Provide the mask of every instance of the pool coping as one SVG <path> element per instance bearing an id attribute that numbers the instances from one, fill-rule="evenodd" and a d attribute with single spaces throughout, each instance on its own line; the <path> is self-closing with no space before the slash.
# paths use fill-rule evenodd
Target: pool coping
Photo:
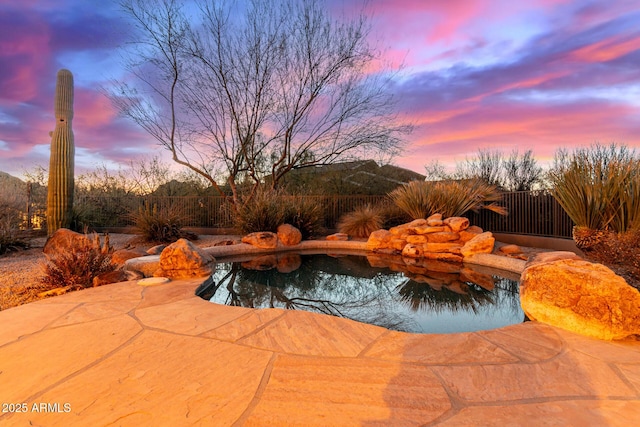
<path id="1" fill-rule="evenodd" d="M 312 251 L 329 251 L 342 254 L 360 253 L 364 255 L 368 253 L 373 254 L 377 253 L 368 249 L 366 242 L 354 241 L 305 240 L 296 245 L 285 246 L 280 244 L 274 248 L 260 248 L 244 243 L 230 245 L 202 248 L 203 252 L 214 257 L 227 257 L 237 255 L 254 255 L 290 252 L 297 252 L 315 253 Z M 527 261 L 494 254 L 475 254 L 463 258 L 463 262 L 497 269 L 519 274 L 524 270 Z M 125 261 L 125 268 L 132 269 L 140 269 L 144 266 L 145 271 L 151 271 L 159 266 L 160 255 L 151 255 L 132 259 Z"/>

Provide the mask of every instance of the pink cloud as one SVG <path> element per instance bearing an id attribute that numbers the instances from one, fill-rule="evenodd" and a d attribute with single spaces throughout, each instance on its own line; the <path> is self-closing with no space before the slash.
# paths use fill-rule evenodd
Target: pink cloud
<path id="1" fill-rule="evenodd" d="M 75 111 L 74 118 L 74 124 L 81 128 L 91 129 L 107 126 L 115 120 L 118 114 L 109 100 L 100 92 L 83 88 L 78 88 L 75 93 L 74 106 Z"/>
<path id="2" fill-rule="evenodd" d="M 574 51 L 571 55 L 574 59 L 586 62 L 604 62 L 613 60 L 635 51 L 640 50 L 640 36 L 630 37 L 626 37 L 614 36 L 602 41 L 585 46 Z"/>
<path id="3" fill-rule="evenodd" d="M 539 105 L 508 105 L 504 104 L 486 105 L 473 109 L 451 111 L 450 116 L 443 112 L 438 119 L 419 126 L 413 136 L 413 148 L 409 155 L 398 160 L 400 164 L 419 171 L 432 160 L 437 159 L 443 162 L 454 160 L 461 161 L 467 155 L 474 155 L 479 148 L 489 148 L 501 150 L 507 153 L 514 149 L 519 149 L 521 153 L 531 148 L 539 161 L 547 161 L 551 159 L 558 148 L 574 148 L 580 146 L 586 147 L 595 142 L 609 143 L 614 142 L 631 146 L 640 146 L 640 123 L 633 120 L 638 111 L 632 106 L 602 102 L 598 103 L 573 105 L 568 104 L 551 106 Z"/>
<path id="4" fill-rule="evenodd" d="M 29 23 L 29 30 L 20 27 L 22 23 L 8 24 L 3 20 L 3 31 L 16 35 L 16 38 L 0 38 L 0 55 L 3 61 L 3 69 L 0 73 L 0 98 L 4 101 L 23 102 L 31 100 L 37 96 L 41 73 L 46 72 L 50 59 L 50 51 L 48 47 L 50 36 L 46 26 L 39 22 Z"/>

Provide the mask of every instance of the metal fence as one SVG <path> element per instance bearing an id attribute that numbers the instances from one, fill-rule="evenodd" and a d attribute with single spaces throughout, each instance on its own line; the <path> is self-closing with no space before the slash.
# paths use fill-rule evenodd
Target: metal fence
<path id="1" fill-rule="evenodd" d="M 134 225 L 136 213 L 155 210 L 160 211 L 175 210 L 187 221 L 183 224 L 187 227 L 212 228 L 233 228 L 233 223 L 228 198 L 217 196 L 176 196 L 172 197 L 136 196 L 108 197 L 104 196 L 78 196 L 75 201 L 75 206 L 80 218 L 94 228 L 125 227 Z M 342 215 L 366 204 L 374 205 L 386 202 L 386 196 L 354 195 L 348 196 L 285 196 L 288 198 L 316 204 L 322 208 L 325 228 L 333 229 Z"/>
<path id="2" fill-rule="evenodd" d="M 501 216 L 487 210 L 483 210 L 477 213 L 469 211 L 468 216 L 471 223 L 493 232 L 531 235 L 547 237 L 571 238 L 573 223 L 562 207 L 548 191 L 524 191 L 504 193 L 500 204 L 508 209 L 508 215 Z"/>
<path id="3" fill-rule="evenodd" d="M 133 214 L 142 210 L 165 209 L 176 209 L 188 220 L 185 226 L 207 228 L 233 228 L 233 222 L 227 200 L 223 197 L 213 196 L 200 197 L 196 196 L 157 197 L 150 196 L 95 197 L 76 197 L 76 207 L 83 219 L 95 228 L 110 227 L 126 227 L 134 224 Z M 472 224 L 494 232 L 532 235 L 550 237 L 571 238 L 572 221 L 550 193 L 545 191 L 517 192 L 504 193 L 501 204 L 508 209 L 509 214 L 505 217 L 486 210 L 467 213 Z M 386 196 L 348 195 L 350 196 L 288 196 L 290 197 L 314 203 L 322 207 L 324 215 L 324 226 L 328 229 L 334 229 L 341 216 L 363 205 L 375 205 L 390 202 Z"/>

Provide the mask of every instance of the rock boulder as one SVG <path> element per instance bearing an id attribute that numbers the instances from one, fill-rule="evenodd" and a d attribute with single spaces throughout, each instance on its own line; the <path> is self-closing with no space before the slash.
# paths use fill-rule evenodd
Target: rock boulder
<path id="1" fill-rule="evenodd" d="M 268 249 L 272 249 L 277 247 L 278 241 L 278 237 L 275 233 L 271 232 L 255 232 L 247 235 L 242 238 L 242 242 L 246 243 L 259 248 Z"/>
<path id="2" fill-rule="evenodd" d="M 86 250 L 87 246 L 93 245 L 93 242 L 86 235 L 62 228 L 55 231 L 47 240 L 44 246 L 43 251 L 45 254 L 50 256 L 65 252 L 77 252 Z"/>
<path id="3" fill-rule="evenodd" d="M 154 272 L 154 276 L 159 277 L 167 277 L 177 279 L 183 278 L 202 277 L 209 275 L 213 272 L 214 259 L 192 243 L 185 239 L 179 239 L 178 241 L 166 247 L 162 252 L 160 256 L 159 268 Z"/>
<path id="4" fill-rule="evenodd" d="M 625 280 L 603 265 L 592 263 L 579 259 L 561 259 L 531 265 L 523 271 L 521 278 L 520 296 L 522 308 L 529 318 L 580 334 L 605 340 L 622 339 L 629 336 L 640 334 L 640 292 L 627 284 Z"/>
<path id="5" fill-rule="evenodd" d="M 283 224 L 278 227 L 277 231 L 277 235 L 278 239 L 283 245 L 288 246 L 292 246 L 296 245 L 300 243 L 302 239 L 302 235 L 299 229 L 289 224 Z"/>
<path id="6" fill-rule="evenodd" d="M 459 232 L 464 230 L 469 227 L 470 223 L 468 219 L 463 217 L 450 217 L 443 220 L 444 224 L 449 226 L 453 232 Z"/>
<path id="7" fill-rule="evenodd" d="M 495 242 L 495 238 L 491 232 L 485 232 L 475 236 L 471 240 L 467 241 L 461 249 L 461 254 L 465 257 L 471 256 L 475 254 L 482 253 L 491 253 L 493 250 Z"/>
<path id="8" fill-rule="evenodd" d="M 135 258 L 142 257 L 147 255 L 145 251 L 141 249 L 139 250 L 133 249 L 122 249 L 115 251 L 112 255 L 111 260 L 112 264 L 119 266 L 124 264 L 127 260 Z"/>
<path id="9" fill-rule="evenodd" d="M 390 243 L 394 236 L 390 231 L 384 229 L 380 229 L 375 231 L 371 233 L 367 241 L 366 246 L 367 250 L 372 250 L 387 249 L 391 248 Z"/>

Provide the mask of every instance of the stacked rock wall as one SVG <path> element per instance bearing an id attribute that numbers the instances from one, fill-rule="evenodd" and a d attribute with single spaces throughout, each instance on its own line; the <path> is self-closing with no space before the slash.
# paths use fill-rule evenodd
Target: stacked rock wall
<path id="1" fill-rule="evenodd" d="M 494 247 L 495 239 L 491 232 L 485 232 L 479 227 L 470 225 L 469 219 L 461 217 L 451 217 L 443 219 L 441 214 L 436 214 L 424 219 L 418 219 L 387 230 L 381 229 L 372 233 L 367 242 L 367 249 L 378 253 L 397 254 L 410 258 L 422 258 L 453 262 L 462 262 L 464 258 L 479 253 L 491 253 Z"/>

